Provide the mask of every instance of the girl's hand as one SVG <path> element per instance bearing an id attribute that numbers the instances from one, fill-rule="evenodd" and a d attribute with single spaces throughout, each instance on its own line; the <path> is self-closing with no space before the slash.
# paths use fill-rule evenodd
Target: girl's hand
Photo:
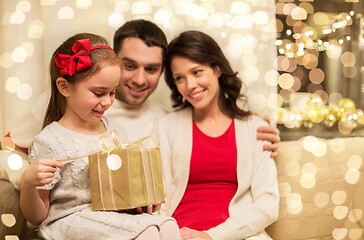
<path id="1" fill-rule="evenodd" d="M 36 187 L 39 186 L 44 186 L 44 185 L 52 182 L 56 172 L 57 168 L 61 168 L 64 166 L 63 165 L 60 161 L 47 159 L 39 159 L 27 169 L 26 169 L 22 175 L 22 184 L 25 184 Z"/>
<path id="2" fill-rule="evenodd" d="M 146 207 L 138 207 L 137 209 L 137 213 L 141 214 L 141 213 L 145 212 L 151 214 L 154 212 L 159 211 L 161 207 L 161 202 L 159 201 L 155 204 L 157 205 L 149 205 Z"/>
<path id="3" fill-rule="evenodd" d="M 195 239 L 210 240 L 214 240 L 205 232 L 199 231 L 192 229 L 191 229 L 187 227 L 184 227 L 180 229 L 180 232 L 182 240 L 191 239 Z"/>
<path id="4" fill-rule="evenodd" d="M 258 127 L 257 131 L 258 131 L 257 135 L 257 139 L 260 140 L 265 140 L 271 142 L 271 144 L 267 144 L 263 146 L 263 150 L 267 151 L 271 151 L 271 158 L 275 158 L 278 154 L 277 152 L 278 144 L 281 140 L 279 135 L 280 133 L 279 129 L 270 125 L 270 122 L 269 116 L 264 116 L 263 118 L 269 125 L 270 126 L 264 126 Z"/>

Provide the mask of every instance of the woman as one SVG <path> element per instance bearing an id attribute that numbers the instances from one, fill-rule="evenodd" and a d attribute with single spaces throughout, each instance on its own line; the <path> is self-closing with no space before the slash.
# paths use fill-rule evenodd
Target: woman
<path id="1" fill-rule="evenodd" d="M 166 60 L 165 79 L 172 92 L 173 105 L 181 109 L 164 117 L 160 122 L 159 129 L 160 145 L 165 177 L 167 204 L 167 214 L 173 216 L 177 221 L 181 230 L 182 239 L 249 239 L 271 239 L 267 236 L 263 229 L 274 222 L 278 215 L 279 197 L 275 163 L 270 157 L 268 152 L 262 150 L 264 142 L 256 139 L 257 127 L 267 125 L 262 119 L 239 107 L 237 102 L 241 100 L 245 105 L 246 97 L 240 94 L 242 82 L 233 71 L 228 61 L 215 41 L 206 34 L 196 31 L 188 31 L 182 33 L 169 44 Z"/>

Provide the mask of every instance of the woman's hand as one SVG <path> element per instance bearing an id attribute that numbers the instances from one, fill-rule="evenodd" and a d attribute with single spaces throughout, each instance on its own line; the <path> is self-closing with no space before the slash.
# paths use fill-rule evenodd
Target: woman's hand
<path id="1" fill-rule="evenodd" d="M 278 144 L 281 140 L 279 135 L 280 133 L 279 129 L 275 127 L 270 125 L 270 121 L 269 116 L 267 115 L 262 118 L 269 124 L 269 126 L 262 126 L 257 128 L 257 139 L 260 140 L 265 140 L 271 142 L 271 144 L 266 144 L 263 146 L 263 150 L 266 151 L 271 151 L 270 157 L 273 158 L 279 154 L 277 152 Z"/>
<path id="2" fill-rule="evenodd" d="M 63 165 L 60 161 L 47 159 L 39 159 L 33 164 L 28 168 L 26 169 L 22 175 L 22 184 L 26 184 L 29 186 L 33 186 L 35 187 L 40 186 L 44 186 L 44 185 L 52 182 L 56 172 L 57 168 L 61 168 L 64 166 Z"/>
<path id="3" fill-rule="evenodd" d="M 184 227 L 180 229 L 181 238 L 182 240 L 193 239 L 211 240 L 214 240 L 205 232 L 199 231 L 186 227 Z"/>

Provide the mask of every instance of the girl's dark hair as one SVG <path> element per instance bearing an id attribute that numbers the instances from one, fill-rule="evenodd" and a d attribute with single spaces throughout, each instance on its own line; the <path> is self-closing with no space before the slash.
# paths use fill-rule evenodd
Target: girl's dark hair
<path id="1" fill-rule="evenodd" d="M 247 97 L 239 92 L 244 84 L 232 69 L 229 62 L 216 42 L 208 35 L 199 31 L 187 31 L 182 33 L 169 44 L 166 58 L 165 77 L 166 82 L 172 92 L 171 96 L 173 103 L 173 107 L 185 108 L 192 105 L 188 101 L 184 100 L 182 96 L 178 91 L 171 69 L 171 62 L 175 56 L 184 57 L 198 63 L 208 65 L 214 69 L 219 68 L 221 75 L 218 80 L 220 89 L 219 98 L 219 106 L 222 112 L 232 118 L 242 118 L 251 114 L 251 112 L 244 110 L 236 104 L 238 99 L 242 101 L 243 107 L 245 107 L 247 103 Z"/>
<path id="2" fill-rule="evenodd" d="M 123 42 L 126 38 L 130 38 L 132 37 L 137 38 L 141 40 L 149 47 L 153 46 L 162 48 L 162 55 L 163 53 L 162 59 L 164 60 L 165 56 L 167 49 L 167 39 L 165 35 L 161 29 L 155 24 L 147 20 L 141 19 L 132 20 L 123 24 L 119 29 L 115 32 L 113 40 L 113 48 L 116 54 L 121 50 L 121 46 Z M 162 70 L 164 66 L 164 61 L 163 62 Z"/>
<path id="3" fill-rule="evenodd" d="M 54 121 L 57 121 L 64 115 L 66 107 L 66 100 L 63 95 L 59 92 L 56 84 L 56 80 L 61 77 L 65 79 L 70 83 L 75 83 L 79 81 L 87 78 L 96 73 L 100 71 L 100 70 L 104 64 L 111 64 L 109 65 L 119 64 L 118 58 L 114 52 L 109 49 L 104 48 L 100 48 L 92 50 L 89 55 L 91 60 L 91 66 L 86 69 L 81 71 L 77 71 L 74 75 L 70 76 L 66 75 L 62 76 L 60 73 L 60 68 L 56 64 L 55 60 L 58 54 L 64 54 L 73 55 L 72 46 L 75 44 L 76 40 L 86 39 L 90 39 L 90 43 L 91 47 L 98 45 L 105 45 L 110 46 L 107 40 L 101 36 L 89 33 L 81 33 L 73 36 L 69 38 L 58 47 L 53 54 L 50 63 L 51 96 L 49 102 L 45 115 L 43 123 L 43 128 L 45 127 Z"/>

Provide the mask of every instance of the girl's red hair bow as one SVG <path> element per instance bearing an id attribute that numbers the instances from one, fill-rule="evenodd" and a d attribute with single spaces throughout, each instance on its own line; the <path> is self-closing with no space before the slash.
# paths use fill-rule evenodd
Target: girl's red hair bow
<path id="1" fill-rule="evenodd" d="M 90 47 L 90 39 L 83 39 L 79 40 L 76 40 L 75 44 L 72 47 L 73 55 L 63 54 L 58 54 L 55 60 L 56 64 L 60 69 L 60 73 L 62 76 L 66 75 L 70 76 L 74 75 L 76 71 L 81 71 L 90 67 L 91 65 L 91 60 L 89 55 L 91 50 L 102 48 L 106 48 L 112 50 L 109 46 L 103 45 L 99 45 Z"/>

